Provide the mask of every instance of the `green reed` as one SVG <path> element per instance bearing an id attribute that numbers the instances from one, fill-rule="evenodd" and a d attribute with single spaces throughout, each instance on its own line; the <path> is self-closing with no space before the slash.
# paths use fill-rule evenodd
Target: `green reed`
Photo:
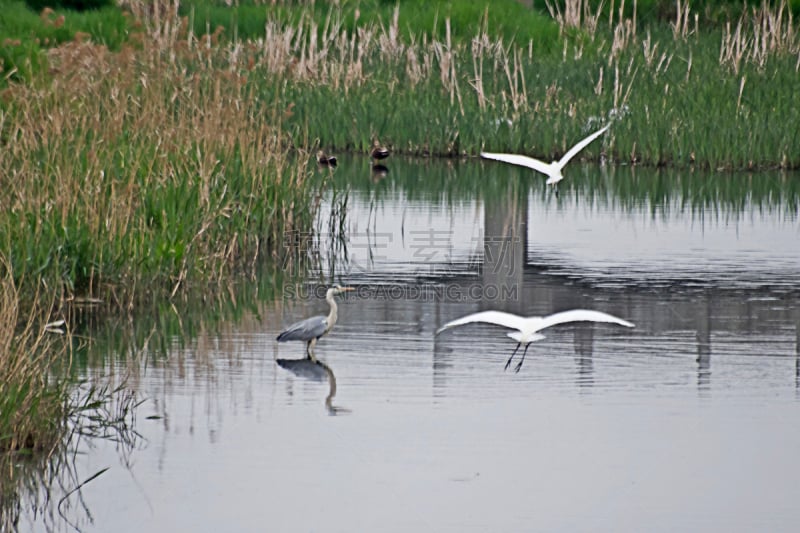
<path id="1" fill-rule="evenodd" d="M 574 142 L 609 119 L 615 123 L 604 145 L 591 145 L 581 156 L 596 159 L 602 150 L 609 159 L 648 165 L 699 166 L 714 169 L 781 167 L 796 168 L 800 163 L 799 137 L 792 125 L 800 116 L 792 98 L 798 87 L 799 41 L 784 4 L 748 12 L 728 27 L 665 23 L 643 29 L 622 17 L 588 31 L 565 32 L 555 53 L 478 31 L 471 41 L 457 40 L 446 32 L 442 41 L 431 37 L 404 40 L 396 19 L 350 31 L 335 22 L 320 26 L 312 19 L 304 19 L 293 31 L 269 22 L 261 60 L 256 62 L 253 74 L 261 80 L 262 95 L 292 107 L 292 114 L 285 124 L 297 146 L 314 139 L 330 150 L 365 151 L 376 137 L 398 152 L 438 155 L 476 154 L 480 150 L 528 152 L 542 158 L 554 158 L 564 153 Z M 776 25 L 770 31 L 761 21 L 770 18 Z"/>
<path id="2" fill-rule="evenodd" d="M 161 35 L 162 42 L 152 40 L 139 50 L 128 48 L 117 55 L 90 43 L 75 43 L 53 50 L 50 60 L 56 75 L 45 84 L 18 85 L 8 89 L 9 102 L 0 116 L 0 126 L 5 146 L 0 158 L 0 173 L 5 181 L 0 200 L 8 209 L 0 222 L 0 238 L 17 279 L 39 279 L 66 301 L 73 298 L 98 298 L 123 307 L 139 297 L 148 298 L 160 292 L 172 295 L 187 283 L 212 283 L 248 269 L 262 256 L 280 256 L 284 232 L 310 227 L 314 209 L 306 200 L 316 185 L 307 180 L 306 159 L 292 160 L 284 147 L 289 143 L 282 126 L 283 106 L 261 101 L 244 74 L 224 70 L 226 49 L 204 55 L 200 47 L 181 49 L 176 35 Z"/>

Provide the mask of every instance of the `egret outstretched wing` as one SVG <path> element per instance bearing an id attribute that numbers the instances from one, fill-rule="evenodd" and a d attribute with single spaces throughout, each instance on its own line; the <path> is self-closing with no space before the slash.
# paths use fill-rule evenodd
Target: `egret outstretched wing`
<path id="1" fill-rule="evenodd" d="M 513 314 L 497 311 L 485 311 L 465 316 L 447 323 L 437 330 L 436 335 L 446 329 L 470 323 L 480 322 L 493 324 L 513 329 L 521 330 L 525 323 L 525 319 L 519 316 Z"/>
<path id="2" fill-rule="evenodd" d="M 594 322 L 613 323 L 627 327 L 634 327 L 633 323 L 603 312 L 590 310 L 576 309 L 557 313 L 541 318 L 541 322 L 537 325 L 533 331 L 538 331 L 555 325 L 573 322 Z"/>
<path id="3" fill-rule="evenodd" d="M 610 123 L 596 132 L 593 133 L 573 146 L 557 163 L 558 168 L 562 168 L 580 151 L 611 127 Z"/>
<path id="4" fill-rule="evenodd" d="M 549 176 L 551 173 L 551 165 L 549 164 L 534 158 L 522 155 L 499 153 L 489 153 L 481 152 L 481 157 L 488 159 L 495 160 L 512 164 L 527 167 Z"/>

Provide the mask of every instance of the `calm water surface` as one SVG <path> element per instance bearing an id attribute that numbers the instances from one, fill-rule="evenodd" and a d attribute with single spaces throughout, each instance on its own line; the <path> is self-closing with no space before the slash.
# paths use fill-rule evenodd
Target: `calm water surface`
<path id="1" fill-rule="evenodd" d="M 800 288 L 800 243 L 795 176 L 709 176 L 573 166 L 557 198 L 536 175 L 498 164 L 393 161 L 387 177 L 371 177 L 367 161 L 359 160 L 338 167 L 320 217 L 312 281 L 284 288 L 284 298 L 174 346 L 168 359 L 144 357 L 132 381 L 146 402 L 139 408 L 136 428 L 144 437 L 133 451 L 98 442 L 75 460 L 82 477 L 110 468 L 80 491 L 90 515 L 74 520 L 87 531 L 745 531 L 796 531 L 800 525 Z M 540 316 L 577 307 L 603 310 L 635 322 L 636 329 L 580 324 L 545 330 L 546 339 L 532 345 L 520 373 L 502 369 L 515 344 L 497 326 L 473 325 L 433 335 L 448 320 L 487 308 Z M 338 326 L 316 349 L 325 366 L 277 360 L 302 358 L 302 343 L 276 344 L 275 335 L 295 320 L 328 311 L 320 297 L 333 271 L 336 280 L 359 288 L 340 301 Z M 29 529 L 44 528 L 34 519 Z"/>

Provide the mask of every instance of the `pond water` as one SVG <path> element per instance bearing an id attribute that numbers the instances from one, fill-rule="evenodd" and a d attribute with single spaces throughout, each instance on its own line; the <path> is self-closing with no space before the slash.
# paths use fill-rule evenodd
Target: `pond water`
<path id="1" fill-rule="evenodd" d="M 146 353 L 134 364 L 129 357 L 110 357 L 89 373 L 124 372 L 145 402 L 137 410 L 136 429 L 142 437 L 132 449 L 98 441 L 74 459 L 78 480 L 109 468 L 66 500 L 77 515 L 72 521 L 85 531 L 676 531 L 797 531 L 800 516 L 800 259 L 799 176 L 775 174 L 737 175 L 571 166 L 557 196 L 537 174 L 496 163 L 390 159 L 387 175 L 373 175 L 366 160 L 346 158 L 332 174 L 320 217 L 308 281 L 284 286 L 277 301 L 258 304 L 182 338 L 167 339 L 169 358 Z M 598 309 L 634 322 L 633 330 L 606 324 L 572 324 L 544 330 L 545 339 L 531 345 L 520 373 L 503 368 L 515 345 L 498 326 L 473 324 L 434 335 L 444 322 L 479 310 L 496 309 L 526 315 L 544 315 L 572 308 Z M 303 343 L 278 344 L 274 337 L 289 323 L 328 310 L 321 296 L 333 279 L 358 289 L 339 299 L 339 324 L 316 348 L 320 366 L 303 360 Z M 21 530 L 48 529 L 38 517 L 22 516 Z"/>

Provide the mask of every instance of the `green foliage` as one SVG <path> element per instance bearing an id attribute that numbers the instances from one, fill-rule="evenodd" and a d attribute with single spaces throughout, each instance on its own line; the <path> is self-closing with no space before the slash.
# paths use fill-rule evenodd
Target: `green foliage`
<path id="1" fill-rule="evenodd" d="M 45 13 L 39 13 L 21 0 L 1 0 L 0 5 L 0 74 L 0 86 L 10 80 L 30 81 L 34 74 L 46 71 L 47 62 L 44 51 L 48 49 L 74 40 L 79 33 L 85 34 L 94 42 L 116 50 L 129 38 L 130 22 L 120 9 L 113 5 L 87 11 L 77 11 L 66 9 Z"/>
<path id="2" fill-rule="evenodd" d="M 395 9 L 399 6 L 398 27 L 403 38 L 419 40 L 424 36 L 428 39 L 445 40 L 447 31 L 445 21 L 449 18 L 451 39 L 455 42 L 468 42 L 483 30 L 496 37 L 526 45 L 530 42 L 538 49 L 549 49 L 557 42 L 558 28 L 547 14 L 528 8 L 516 0 L 502 0 L 494 2 L 457 1 L 449 0 L 405 0 L 400 2 L 377 0 L 339 3 L 322 2 L 309 8 L 305 3 L 291 3 L 274 6 L 259 5 L 252 2 L 239 2 L 233 7 L 224 6 L 212 0 L 189 0 L 181 3 L 180 14 L 192 18 L 194 32 L 201 35 L 222 26 L 228 38 L 250 39 L 262 36 L 267 20 L 277 20 L 284 26 L 297 26 L 305 17 L 309 17 L 322 29 L 328 21 L 335 21 L 351 34 L 358 29 L 377 25 L 387 27 L 391 24 Z"/>
<path id="3" fill-rule="evenodd" d="M 25 0 L 26 4 L 31 8 L 38 11 L 48 7 L 55 9 L 61 9 L 61 8 L 79 11 L 91 10 L 114 6 L 115 0 Z"/>
<path id="4" fill-rule="evenodd" d="M 800 138 L 791 124 L 800 123 L 800 110 L 788 96 L 797 90 L 796 57 L 777 54 L 766 68 L 747 63 L 737 75 L 719 61 L 718 50 L 709 44 L 722 39 L 718 33 L 700 41 L 679 41 L 667 50 L 660 68 L 658 56 L 648 65 L 640 50 L 631 46 L 612 61 L 585 49 L 580 57 L 556 61 L 549 57 L 522 57 L 519 64 L 520 87 L 525 87 L 518 110 L 511 105 L 512 93 L 505 71 L 487 58 L 477 75 L 471 55 L 463 49 L 456 57 L 454 91 L 444 87 L 438 71 L 416 84 L 409 83 L 403 60 L 395 64 L 376 58 L 363 68 L 370 73 L 371 81 L 342 91 L 327 84 L 288 83 L 273 87 L 267 74 L 259 86 L 265 96 L 279 90 L 281 100 L 295 103 L 295 114 L 287 121 L 290 131 L 302 132 L 309 127 L 325 147 L 334 151 L 367 151 L 375 136 L 398 152 L 442 155 L 477 154 L 480 150 L 527 153 L 543 158 L 556 158 L 603 121 L 616 117 L 604 153 L 618 161 L 652 165 L 687 166 L 692 163 L 709 168 L 796 167 L 800 164 Z M 473 85 L 479 77 L 486 96 L 486 109 L 482 109 Z M 597 157 L 602 148 L 599 143 L 582 152 L 582 157 Z M 672 41 L 671 33 L 663 32 L 651 37 L 661 44 Z M 294 142 L 304 142 L 299 133 Z"/>
<path id="5" fill-rule="evenodd" d="M 41 278 L 67 295 L 115 294 L 120 286 L 137 293 L 171 290 L 193 281 L 203 283 L 245 270 L 254 253 L 277 254 L 285 230 L 308 229 L 314 211 L 307 196 L 317 189 L 306 178 L 304 151 L 321 147 L 337 152 L 367 152 L 376 138 L 401 153 L 454 156 L 474 155 L 483 150 L 527 153 L 544 159 L 560 157 L 575 141 L 610 119 L 615 123 L 607 135 L 581 153 L 582 158 L 661 166 L 730 169 L 800 166 L 800 136 L 792 125 L 800 122 L 800 110 L 788 96 L 797 93 L 797 33 L 773 27 L 771 39 L 754 39 L 752 21 L 742 22 L 742 47 L 733 46 L 730 58 L 720 52 L 726 29 L 677 29 L 662 23 L 642 31 L 624 21 L 561 32 L 551 52 L 528 46 L 514 33 L 505 40 L 481 31 L 491 27 L 493 3 L 487 23 L 482 10 L 456 2 L 437 2 L 430 21 L 440 16 L 475 18 L 475 25 L 450 42 L 431 24 L 434 35 L 402 21 L 425 15 L 424 5 L 402 1 L 396 23 L 393 3 L 368 2 L 346 5 L 341 12 L 283 4 L 278 8 L 244 4 L 231 9 L 198 2 L 182 6 L 222 10 L 235 23 L 246 9 L 262 10 L 270 25 L 259 41 L 197 40 L 176 32 L 154 32 L 152 43 L 117 54 L 79 47 L 62 47 L 53 84 L 44 91 L 14 86 L 3 122 L 6 153 L 0 160 L 2 175 L 14 177 L 2 191 L 4 204 L 14 206 L 0 225 L 0 242 L 9 252 L 15 272 Z M 161 22 L 174 30 L 181 22 L 164 14 Z M 345 28 L 350 15 L 361 29 L 355 35 Z M 300 162 L 288 159 L 291 149 L 301 149 Z M 764 51 L 753 47 L 757 42 L 777 43 Z M 31 204 L 14 205 L 22 197 Z"/>
<path id="6" fill-rule="evenodd" d="M 595 13 L 600 9 L 601 19 L 606 20 L 611 16 L 618 17 L 622 7 L 622 15 L 627 18 L 633 18 L 635 8 L 636 19 L 644 27 L 676 21 L 678 2 L 674 0 L 616 0 L 612 1 L 608 0 L 586 0 L 590 12 Z M 723 25 L 727 22 L 739 18 L 743 12 L 762 5 L 766 0 L 683 0 L 679 3 L 683 9 L 689 4 L 692 13 L 698 15 L 698 23 L 704 27 L 710 27 Z M 787 4 L 791 12 L 796 16 L 800 13 L 800 0 L 788 0 Z M 551 5 L 556 6 L 563 12 L 568 0 L 550 0 Z M 548 14 L 547 4 L 543 2 L 535 2 L 536 9 Z M 775 4 L 779 2 L 771 1 L 768 4 Z"/>

